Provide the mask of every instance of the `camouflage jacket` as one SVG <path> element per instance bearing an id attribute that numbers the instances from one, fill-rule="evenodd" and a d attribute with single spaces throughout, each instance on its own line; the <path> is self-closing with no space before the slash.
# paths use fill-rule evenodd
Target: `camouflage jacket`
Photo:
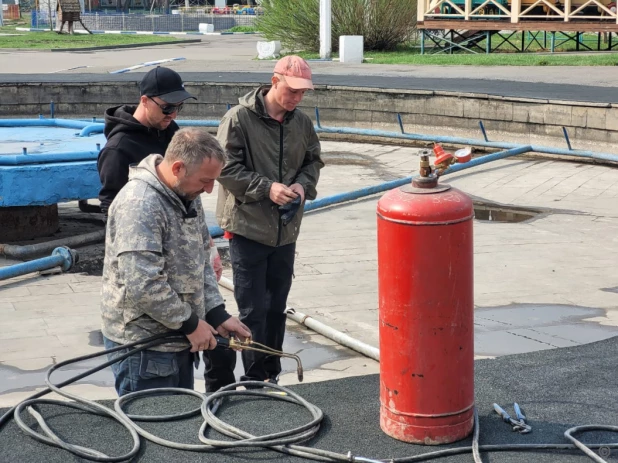
<path id="1" fill-rule="evenodd" d="M 128 184 L 118 194 L 109 210 L 105 248 L 101 305 L 103 335 L 112 341 L 123 344 L 171 330 L 190 333 L 211 309 L 219 310 L 223 303 L 214 272 L 209 262 L 209 234 L 199 196 L 187 208 L 177 195 L 160 181 L 155 167 L 163 158 L 153 153 L 136 166 L 131 168 Z M 188 341 L 162 345 L 152 349 L 162 351 L 181 351 L 189 346 Z"/>
<path id="2" fill-rule="evenodd" d="M 264 101 L 264 95 L 270 87 L 261 87 L 239 99 L 239 105 L 229 110 L 222 119 L 216 137 L 226 151 L 228 160 L 219 178 L 220 187 L 217 205 L 217 218 L 221 227 L 225 230 L 269 246 L 281 246 L 295 242 L 299 234 L 303 211 L 302 206 L 290 223 L 284 226 L 280 218 L 278 207 L 269 197 L 271 186 L 275 181 L 287 185 L 298 183 L 303 186 L 306 200 L 314 200 L 317 195 L 316 188 L 323 163 L 320 156 L 321 147 L 311 119 L 299 109 L 286 113 L 283 121 L 279 122 L 268 115 Z"/>

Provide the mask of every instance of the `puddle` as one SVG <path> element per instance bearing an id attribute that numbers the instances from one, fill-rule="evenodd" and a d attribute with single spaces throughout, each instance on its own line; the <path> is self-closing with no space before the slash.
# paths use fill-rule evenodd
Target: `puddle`
<path id="1" fill-rule="evenodd" d="M 525 209 L 506 206 L 501 206 L 475 202 L 474 205 L 475 220 L 505 223 L 517 223 L 527 221 L 537 216 L 542 212 L 532 209 Z"/>
<path id="2" fill-rule="evenodd" d="M 510 304 L 510 305 L 491 307 L 479 307 L 475 309 L 475 324 L 478 319 L 490 322 L 488 326 L 536 327 L 540 326 L 573 322 L 581 322 L 586 319 L 605 315 L 605 311 L 602 309 L 579 306 L 564 305 L 558 304 Z"/>
<path id="3" fill-rule="evenodd" d="M 296 354 L 300 357 L 304 371 L 316 369 L 325 364 L 344 359 L 350 358 L 356 355 L 347 349 L 338 349 L 333 346 L 325 345 L 310 341 L 310 332 L 304 328 L 295 323 L 291 323 L 286 326 L 286 333 L 283 348 L 285 352 Z M 291 359 L 284 358 L 281 360 L 282 370 L 282 374 L 296 372 L 296 362 Z M 239 379 L 244 372 L 240 353 L 238 353 L 235 371 L 236 378 Z M 203 377 L 204 366 L 201 362 L 199 368 L 196 372 L 196 378 Z"/>
<path id="4" fill-rule="evenodd" d="M 601 288 L 601 291 L 607 292 L 618 293 L 618 285 L 617 287 L 603 288 Z"/>
<path id="5" fill-rule="evenodd" d="M 41 369 L 31 370 L 23 370 L 12 365 L 0 364 L 0 394 L 16 392 L 29 391 L 45 386 L 45 377 L 48 369 L 53 363 Z M 102 358 L 83 361 L 76 365 L 66 367 L 56 372 L 52 376 L 52 381 L 56 384 L 75 376 L 102 363 Z M 113 387 L 114 383 L 113 372 L 108 368 L 96 373 L 83 380 L 76 382 L 76 384 L 87 384 L 105 387 Z"/>
<path id="6" fill-rule="evenodd" d="M 607 339 L 618 335 L 618 327 L 601 325 L 586 320 L 591 318 L 605 316 L 605 310 L 596 308 L 554 304 L 513 304 L 499 307 L 480 307 L 475 309 L 474 317 L 475 329 L 475 355 L 495 356 L 531 352 L 555 348 L 575 346 Z"/>
<path id="7" fill-rule="evenodd" d="M 284 344 L 284 351 L 296 354 L 300 357 L 305 371 L 315 369 L 325 364 L 352 357 L 357 355 L 346 349 L 337 349 L 331 345 L 326 346 L 310 341 L 309 332 L 295 324 L 289 324 L 287 328 Z M 32 370 L 23 370 L 12 365 L 0 364 L 0 394 L 25 391 L 30 391 L 45 385 L 45 375 L 50 366 L 55 363 L 55 359 L 50 359 L 50 365 L 40 369 Z M 107 357 L 102 357 L 66 367 L 54 373 L 52 379 L 56 383 L 66 380 L 98 365 L 105 361 Z M 75 383 L 79 384 L 89 384 L 104 387 L 114 387 L 114 375 L 109 367 Z M 100 330 L 90 331 L 88 338 L 88 344 L 95 347 L 103 346 L 103 340 Z M 283 358 L 282 363 L 282 374 L 296 371 L 296 364 L 294 360 Z M 244 373 L 239 353 L 235 371 L 237 379 Z M 195 373 L 196 379 L 203 379 L 204 364 L 200 361 L 200 367 Z"/>

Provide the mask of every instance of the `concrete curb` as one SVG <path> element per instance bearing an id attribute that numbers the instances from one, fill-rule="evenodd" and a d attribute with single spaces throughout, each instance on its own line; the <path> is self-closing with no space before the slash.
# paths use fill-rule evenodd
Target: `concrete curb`
<path id="1" fill-rule="evenodd" d="M 39 52 L 68 52 L 91 51 L 127 48 L 133 48 L 150 47 L 166 45 L 184 44 L 201 42 L 201 39 L 191 39 L 189 40 L 179 40 L 162 42 L 138 44 L 126 44 L 103 46 L 93 47 L 71 48 L 48 49 L 24 48 L 0 48 L 3 51 L 17 51 L 22 52 L 26 51 Z"/>
<path id="2" fill-rule="evenodd" d="M 92 30 L 92 34 L 108 34 L 131 35 L 211 35 L 251 35 L 258 34 L 258 32 L 214 32 L 210 33 L 196 32 L 191 31 L 187 32 L 150 31 L 112 31 Z M 32 28 L 16 28 L 17 31 L 24 32 L 50 32 L 50 29 Z M 81 30 L 75 30 L 75 33 L 82 34 L 87 34 L 87 31 Z"/>
<path id="3" fill-rule="evenodd" d="M 405 129 L 413 131 L 415 126 L 441 127 L 479 133 L 479 120 L 483 123 L 489 138 L 495 140 L 502 133 L 511 133 L 526 137 L 549 137 L 566 143 L 566 135 L 575 147 L 583 147 L 580 143 L 599 142 L 615 146 L 618 142 L 618 104 L 609 102 L 564 101 L 561 97 L 539 94 L 541 98 L 515 97 L 488 94 L 480 91 L 473 92 L 401 89 L 389 89 L 343 85 L 316 85 L 315 91 L 306 96 L 300 109 L 311 115 L 318 106 L 322 122 L 329 126 L 344 126 L 399 131 L 398 114 Z M 0 114 L 10 116 L 39 114 L 45 112 L 50 100 L 55 101 L 57 114 L 102 114 L 106 108 L 118 101 L 130 101 L 135 98 L 136 85 L 141 75 L 134 75 L 131 80 L 94 79 L 89 75 L 79 77 L 80 82 L 70 81 L 1 83 L 5 98 Z M 253 90 L 257 82 L 249 75 L 244 75 L 235 82 L 196 81 L 191 74 L 184 77 L 187 90 L 198 98 L 198 102 L 186 105 L 183 117 L 204 119 L 219 118 L 224 114 L 228 103 L 235 102 L 239 95 Z M 120 74 L 156 64 L 151 61 L 109 73 Z"/>

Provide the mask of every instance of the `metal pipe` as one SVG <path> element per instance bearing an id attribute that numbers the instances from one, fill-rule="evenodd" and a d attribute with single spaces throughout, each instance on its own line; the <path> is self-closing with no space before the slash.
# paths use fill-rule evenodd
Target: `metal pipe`
<path id="1" fill-rule="evenodd" d="M 423 141 L 435 143 L 444 143 L 458 145 L 468 145 L 495 148 L 498 149 L 511 149 L 526 146 L 521 144 L 502 142 L 487 142 L 483 140 L 458 137 L 429 135 L 410 133 L 402 133 L 368 129 L 347 128 L 343 127 L 325 127 L 316 128 L 316 133 L 328 133 L 367 136 Z M 539 153 L 584 157 L 613 162 L 618 162 L 618 155 L 582 150 L 571 150 L 560 148 L 549 147 L 538 145 L 526 145 L 532 147 L 531 151 Z"/>
<path id="2" fill-rule="evenodd" d="M 413 177 L 409 176 L 400 179 L 387 182 L 380 184 L 326 197 L 311 201 L 307 201 L 304 208 L 305 212 L 329 206 L 343 202 L 350 201 L 385 191 L 402 186 L 411 182 Z M 456 164 L 445 171 L 442 175 L 452 173 L 497 160 L 502 159 L 531 151 L 531 145 L 526 145 L 511 149 L 498 152 L 476 158 L 466 163 Z"/>
<path id="3" fill-rule="evenodd" d="M 465 163 L 457 164 L 451 166 L 440 175 L 445 175 L 451 173 L 453 173 L 480 165 L 497 160 L 498 160 L 532 151 L 532 146 L 530 145 L 523 146 L 486 155 L 473 159 Z"/>
<path id="4" fill-rule="evenodd" d="M 90 122 L 66 119 L 0 119 L 0 127 L 54 127 L 61 128 L 82 129 L 87 126 L 93 124 Z"/>
<path id="5" fill-rule="evenodd" d="M 290 307 L 286 307 L 286 313 L 289 318 L 298 323 L 303 325 L 316 332 L 338 343 L 362 354 L 379 362 L 379 349 L 362 342 L 319 321 Z M 225 277 L 220 278 L 219 285 L 231 291 L 235 291 L 232 281 Z"/>
<path id="6" fill-rule="evenodd" d="M 572 149 L 572 148 L 568 134 L 566 127 L 562 127 L 564 136 L 567 144 L 567 146 L 570 152 Z"/>
<path id="7" fill-rule="evenodd" d="M 77 247 L 89 244 L 100 242 L 105 239 L 105 230 L 98 231 L 56 240 L 30 245 L 26 245 L 22 246 L 18 245 L 0 244 L 0 255 L 11 258 L 20 259 L 25 259 L 46 253 L 51 251 L 58 247 Z"/>
<path id="8" fill-rule="evenodd" d="M 316 125 L 315 129 L 317 133 L 330 133 L 402 139 L 460 145 L 468 145 L 502 149 L 512 149 L 527 146 L 533 146 L 530 151 L 539 153 L 582 157 L 613 162 L 618 162 L 618 155 L 582 150 L 576 150 L 550 147 L 539 145 L 525 145 L 514 143 L 488 141 L 485 129 L 482 121 L 478 121 L 485 140 L 459 137 L 430 135 L 412 133 L 383 131 L 379 130 L 342 127 L 322 127 L 318 109 L 316 106 Z M 193 126 L 218 127 L 220 121 L 212 120 L 185 120 L 176 122 L 181 126 Z M 100 124 L 90 124 L 92 128 L 87 127 L 81 131 L 87 135 L 92 133 Z M 402 125 L 400 114 L 398 119 L 401 130 Z"/>
<path id="9" fill-rule="evenodd" d="M 316 105 L 315 109 L 316 125 L 316 126 L 318 129 L 322 127 L 321 124 L 319 110 L 319 109 Z"/>
<path id="10" fill-rule="evenodd" d="M 207 127 L 218 127 L 220 123 L 218 120 L 177 120 L 176 123 L 182 127 L 186 126 Z"/>
<path id="11" fill-rule="evenodd" d="M 83 127 L 78 136 L 81 137 L 85 137 L 89 136 L 93 134 L 103 133 L 105 125 L 106 124 L 100 123 L 91 123 L 84 127 Z"/>
<path id="12" fill-rule="evenodd" d="M 487 136 L 486 130 L 484 126 L 484 124 L 482 120 L 479 120 L 479 124 L 482 134 L 484 138 L 485 142 L 488 142 L 489 140 Z"/>
<path id="13" fill-rule="evenodd" d="M 98 151 L 84 151 L 82 152 L 64 152 L 56 153 L 9 155 L 4 155 L 0 156 L 0 166 L 9 166 L 24 165 L 39 164 L 60 163 L 86 161 L 96 161 L 99 153 Z"/>
<path id="14" fill-rule="evenodd" d="M 400 113 L 397 113 L 397 118 L 400 129 L 400 131 L 402 134 L 405 133 L 403 122 L 402 118 Z"/>
<path id="15" fill-rule="evenodd" d="M 347 192 L 333 195 L 311 201 L 306 201 L 304 208 L 305 212 L 329 206 L 343 202 L 350 201 L 385 191 L 402 186 L 411 182 L 412 178 L 413 177 L 410 176 L 388 182 Z"/>
<path id="16" fill-rule="evenodd" d="M 52 268 L 59 267 L 65 272 L 71 269 L 78 260 L 78 255 L 75 251 L 66 247 L 59 247 L 54 249 L 51 256 L 0 268 L 0 280 L 4 280 L 40 271 L 47 270 Z"/>
<path id="17" fill-rule="evenodd" d="M 177 120 L 177 124 L 182 127 L 190 126 L 201 127 L 219 127 L 219 121 L 215 120 Z M 85 137 L 89 136 L 93 134 L 103 133 L 105 125 L 104 123 L 91 123 L 84 127 L 79 134 L 80 137 Z"/>
<path id="18" fill-rule="evenodd" d="M 413 176 L 408 176 L 403 178 L 347 192 L 337 194 L 306 202 L 304 208 L 304 212 L 308 212 L 314 210 L 357 199 L 379 193 L 408 184 L 412 181 Z M 476 158 L 466 163 L 458 164 L 451 166 L 440 175 L 445 175 L 463 170 L 497 160 L 506 158 L 532 151 L 532 145 L 523 145 L 515 148 L 494 153 Z M 212 237 L 218 237 L 223 235 L 223 230 L 218 227 L 209 228 Z"/>
<path id="19" fill-rule="evenodd" d="M 379 137 L 452 144 L 457 145 L 467 145 L 501 149 L 512 149 L 527 145 L 504 142 L 495 142 L 478 139 L 460 137 L 429 135 L 410 133 L 402 133 L 370 129 L 362 129 L 343 127 L 326 127 L 321 125 L 318 108 L 316 106 L 316 125 L 315 129 L 317 133 L 327 133 Z M 93 126 L 83 133 L 90 134 L 102 127 L 104 124 L 93 124 L 88 122 L 63 119 L 35 119 L 31 120 L 25 119 L 6 119 L 0 121 L 0 127 L 17 126 L 53 126 L 84 129 L 89 126 Z M 581 157 L 613 162 L 618 162 L 618 155 L 582 150 L 576 150 L 535 145 L 531 145 L 533 152 L 548 154 Z M 193 126 L 218 127 L 220 121 L 214 120 L 182 120 L 176 122 L 182 126 Z"/>

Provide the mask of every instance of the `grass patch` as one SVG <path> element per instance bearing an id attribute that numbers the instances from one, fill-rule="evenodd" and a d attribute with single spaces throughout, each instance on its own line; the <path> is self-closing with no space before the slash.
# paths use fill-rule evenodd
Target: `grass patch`
<path id="1" fill-rule="evenodd" d="M 235 26 L 227 30 L 227 32 L 239 32 L 243 33 L 250 32 L 257 33 L 258 29 L 254 26 L 246 26 L 238 25 L 240 26 Z"/>
<path id="2" fill-rule="evenodd" d="M 458 53 L 451 55 L 442 53 L 433 55 L 429 54 L 421 55 L 419 47 L 413 46 L 399 47 L 396 51 L 388 52 L 365 52 L 365 63 L 372 64 L 442 65 L 498 66 L 618 66 L 618 53 L 580 54 L 541 54 L 530 52 L 523 53 L 503 52 L 493 52 L 489 54 L 480 54 Z M 294 52 L 306 59 L 319 59 L 319 54 L 306 52 Z M 332 58 L 338 58 L 338 54 L 334 53 Z"/>
<path id="3" fill-rule="evenodd" d="M 16 33 L 15 29 L 18 27 L 23 28 L 27 28 L 31 27 L 30 24 L 30 14 L 23 14 L 21 19 L 15 20 L 10 20 L 4 19 L 4 25 L 0 27 L 0 33 Z"/>
<path id="4" fill-rule="evenodd" d="M 15 32 L 21 35 L 0 36 L 0 48 L 9 49 L 47 49 L 80 48 L 136 44 L 147 44 L 168 42 L 172 42 L 176 40 L 173 36 L 139 35 L 133 34 L 122 35 L 110 34 L 77 34 L 73 35 L 65 34 L 60 35 L 54 32 Z M 10 31 L 2 31 L 6 33 Z"/>
<path id="5" fill-rule="evenodd" d="M 367 63 L 378 64 L 440 65 L 500 66 L 613 66 L 618 65 L 618 53 L 612 54 L 561 54 L 515 53 L 493 52 L 489 54 L 464 54 L 460 53 L 451 55 L 444 54 L 430 55 L 421 55 L 419 48 L 411 48 L 406 50 L 402 49 L 392 52 L 366 52 Z"/>

